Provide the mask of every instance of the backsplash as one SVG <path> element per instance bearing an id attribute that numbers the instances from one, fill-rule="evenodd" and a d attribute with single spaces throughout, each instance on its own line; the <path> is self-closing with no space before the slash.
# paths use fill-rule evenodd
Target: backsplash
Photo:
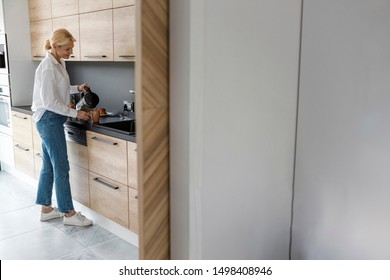
<path id="1" fill-rule="evenodd" d="M 133 101 L 134 95 L 129 93 L 129 90 L 135 90 L 135 64 L 131 62 L 86 62 L 68 61 L 66 64 L 67 70 L 69 74 L 72 85 L 84 83 L 85 82 L 89 84 L 93 92 L 95 92 L 99 97 L 100 101 L 97 107 L 104 107 L 109 112 L 117 113 L 122 112 L 123 106 L 123 100 Z"/>

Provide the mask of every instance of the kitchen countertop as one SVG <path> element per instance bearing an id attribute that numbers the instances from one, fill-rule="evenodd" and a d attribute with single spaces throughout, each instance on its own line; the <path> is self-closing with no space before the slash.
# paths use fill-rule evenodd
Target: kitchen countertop
<path id="1" fill-rule="evenodd" d="M 68 125 L 83 129 L 92 131 L 120 139 L 132 142 L 136 142 L 136 138 L 135 134 L 130 135 L 118 132 L 108 129 L 99 126 L 92 123 L 92 120 L 88 121 L 82 121 L 75 118 L 68 118 L 65 125 Z M 134 119 L 135 117 L 134 113 L 129 112 L 127 117 L 126 114 L 126 119 L 122 119 L 118 117 L 105 116 L 100 118 L 100 123 L 104 124 L 102 123 L 116 122 L 124 120 Z M 30 106 L 12 106 L 11 110 L 29 115 L 33 115 L 33 113 Z"/>

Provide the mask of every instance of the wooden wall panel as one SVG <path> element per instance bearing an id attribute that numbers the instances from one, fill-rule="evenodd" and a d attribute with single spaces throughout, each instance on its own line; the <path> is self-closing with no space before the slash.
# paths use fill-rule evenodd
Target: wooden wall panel
<path id="1" fill-rule="evenodd" d="M 136 95 L 137 141 L 138 149 L 139 219 L 140 224 L 139 229 L 139 251 L 140 259 L 170 259 L 169 208 L 169 87 L 168 83 L 169 79 L 168 24 L 168 16 L 169 0 L 136 0 L 137 51 L 136 64 Z"/>

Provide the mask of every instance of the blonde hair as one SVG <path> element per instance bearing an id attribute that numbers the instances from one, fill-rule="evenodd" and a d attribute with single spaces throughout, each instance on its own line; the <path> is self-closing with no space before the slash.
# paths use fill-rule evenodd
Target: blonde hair
<path id="1" fill-rule="evenodd" d="M 53 44 L 58 44 L 56 45 L 61 46 L 65 45 L 71 41 L 75 42 L 76 40 L 71 33 L 67 30 L 62 28 L 63 29 L 58 29 L 53 31 L 50 36 L 50 39 L 46 40 L 45 45 L 45 50 L 49 50 L 52 48 Z"/>

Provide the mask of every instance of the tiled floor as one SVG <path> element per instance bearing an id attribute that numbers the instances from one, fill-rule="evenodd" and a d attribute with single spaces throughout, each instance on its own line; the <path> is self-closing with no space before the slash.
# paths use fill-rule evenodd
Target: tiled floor
<path id="1" fill-rule="evenodd" d="M 30 185 L 3 171 L 0 171 L 0 260 L 15 260 L 19 259 L 24 260 L 76 259 L 101 260 L 119 260 L 138 259 L 138 248 L 104 228 L 96 222 L 93 226 L 83 228 L 81 227 L 64 226 L 61 219 L 56 219 L 46 222 L 40 222 L 40 206 L 35 205 L 35 188 Z"/>

